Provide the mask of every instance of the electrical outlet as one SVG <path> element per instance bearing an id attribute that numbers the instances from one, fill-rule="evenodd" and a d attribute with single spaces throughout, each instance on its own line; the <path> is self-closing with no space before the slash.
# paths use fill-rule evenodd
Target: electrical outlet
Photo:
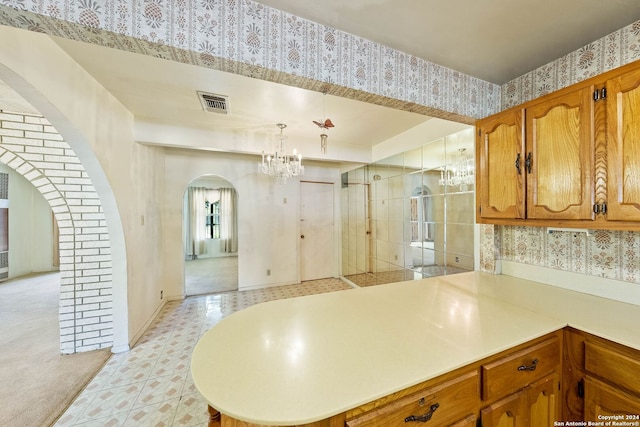
<path id="1" fill-rule="evenodd" d="M 271 270 L 269 269 L 266 270 L 266 275 L 269 276 L 271 275 Z"/>
<path id="2" fill-rule="evenodd" d="M 455 262 L 459 262 L 459 258 L 457 255 L 455 258 Z"/>
<path id="3" fill-rule="evenodd" d="M 162 301 L 163 297 L 163 290 L 161 290 L 160 293 L 160 298 Z"/>

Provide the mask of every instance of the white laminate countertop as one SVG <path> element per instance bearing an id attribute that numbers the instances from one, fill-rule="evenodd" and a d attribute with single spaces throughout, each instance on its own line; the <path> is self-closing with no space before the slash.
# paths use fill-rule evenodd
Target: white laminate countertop
<path id="1" fill-rule="evenodd" d="M 640 349 L 640 334 L 637 328 L 640 318 L 640 307 L 507 276 L 470 272 L 415 281 L 397 283 L 268 302 L 239 311 L 224 319 L 203 335 L 194 350 L 191 367 L 193 379 L 197 389 L 214 408 L 227 415 L 243 421 L 268 425 L 291 425 L 308 423 L 327 418 L 570 325 L 582 330 Z"/>

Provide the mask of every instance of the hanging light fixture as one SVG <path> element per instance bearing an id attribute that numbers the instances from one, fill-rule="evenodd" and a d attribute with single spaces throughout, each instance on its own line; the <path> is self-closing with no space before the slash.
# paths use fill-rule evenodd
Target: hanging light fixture
<path id="1" fill-rule="evenodd" d="M 334 125 L 331 120 L 327 118 L 325 120 L 325 102 L 326 92 L 323 92 L 323 119 L 320 121 L 313 121 L 319 128 L 324 129 L 328 129 L 334 127 Z M 320 135 L 321 147 L 321 154 L 327 154 L 327 145 L 328 135 L 324 132 Z"/>
<path id="2" fill-rule="evenodd" d="M 302 166 L 302 156 L 294 149 L 292 155 L 286 154 L 285 143 L 287 137 L 283 134 L 283 130 L 288 126 L 279 122 L 277 125 L 280 129 L 279 141 L 280 139 L 279 147 L 274 154 L 268 154 L 262 153 L 262 160 L 259 166 L 260 171 L 267 175 L 275 177 L 278 184 L 285 184 L 288 178 L 304 174 L 304 166 Z"/>
<path id="3" fill-rule="evenodd" d="M 475 180 L 474 171 L 474 159 L 471 157 L 465 154 L 466 148 L 460 148 L 458 158 L 452 163 L 446 166 L 441 170 L 439 182 L 439 186 L 460 186 L 462 190 L 468 185 L 473 185 Z"/>

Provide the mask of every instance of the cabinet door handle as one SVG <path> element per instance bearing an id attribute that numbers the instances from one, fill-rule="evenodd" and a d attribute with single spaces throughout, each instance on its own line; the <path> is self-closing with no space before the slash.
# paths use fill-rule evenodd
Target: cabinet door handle
<path id="1" fill-rule="evenodd" d="M 419 416 L 413 415 L 409 416 L 404 419 L 405 423 L 410 422 L 423 422 L 423 423 L 428 421 L 432 418 L 433 414 L 439 407 L 439 403 L 435 403 L 430 406 L 430 411 L 425 414 Z"/>
<path id="2" fill-rule="evenodd" d="M 521 174 L 521 155 L 522 154 L 518 153 L 514 164 L 518 172 L 518 174 Z"/>
<path id="3" fill-rule="evenodd" d="M 532 162 L 532 152 L 529 152 L 525 160 L 525 166 L 527 170 L 527 173 L 531 174 Z"/>
<path id="4" fill-rule="evenodd" d="M 596 102 L 600 100 L 601 98 L 602 100 L 606 99 L 607 91 L 606 92 L 606 87 L 604 87 L 600 90 L 596 89 L 593 94 L 593 100 Z"/>
<path id="5" fill-rule="evenodd" d="M 598 204 L 596 203 L 594 206 L 593 211 L 595 215 L 600 214 L 600 213 L 604 215 L 607 211 L 607 207 L 606 203 Z"/>
<path id="6" fill-rule="evenodd" d="M 584 379 L 582 379 L 578 382 L 577 387 L 577 393 L 578 397 L 584 398 Z"/>
<path id="7" fill-rule="evenodd" d="M 536 367 L 537 369 L 538 359 L 534 359 L 531 364 L 532 365 L 522 365 L 517 368 L 518 371 L 535 371 Z"/>

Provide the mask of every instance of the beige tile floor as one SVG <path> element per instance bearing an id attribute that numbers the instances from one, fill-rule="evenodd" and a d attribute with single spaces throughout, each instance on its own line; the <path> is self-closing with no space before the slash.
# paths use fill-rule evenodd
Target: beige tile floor
<path id="1" fill-rule="evenodd" d="M 207 426 L 207 405 L 195 388 L 190 373 L 190 360 L 193 349 L 201 335 L 222 319 L 232 313 L 260 302 L 347 289 L 352 287 L 339 279 L 323 279 L 294 285 L 239 292 L 228 292 L 205 296 L 191 297 L 181 301 L 168 302 L 141 339 L 129 352 L 113 355 L 104 367 L 80 394 L 55 425 L 63 426 Z"/>

